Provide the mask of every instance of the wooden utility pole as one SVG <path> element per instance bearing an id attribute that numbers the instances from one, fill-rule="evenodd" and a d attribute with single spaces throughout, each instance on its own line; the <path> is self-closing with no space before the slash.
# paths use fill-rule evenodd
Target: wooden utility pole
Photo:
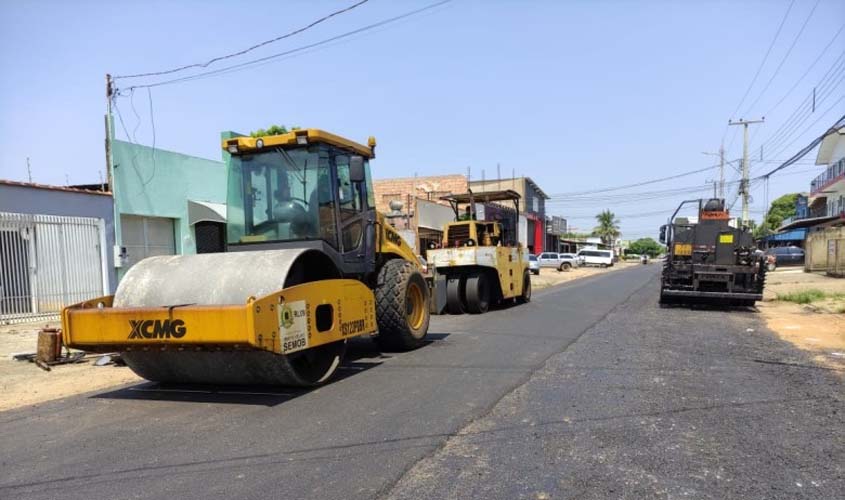
<path id="1" fill-rule="evenodd" d="M 742 172 L 742 179 L 740 185 L 739 193 L 742 197 L 742 225 L 747 227 L 749 219 L 749 183 L 748 138 L 748 124 L 764 123 L 764 117 L 759 120 L 745 120 L 741 119 L 736 122 L 729 120 L 729 125 L 743 125 L 743 149 Z"/>

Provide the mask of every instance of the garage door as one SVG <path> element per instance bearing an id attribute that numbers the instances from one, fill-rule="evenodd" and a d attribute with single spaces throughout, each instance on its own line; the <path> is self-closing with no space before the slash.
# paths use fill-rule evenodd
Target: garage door
<path id="1" fill-rule="evenodd" d="M 175 255 L 175 243 L 174 220 L 168 218 L 121 215 L 121 226 L 122 246 L 126 248 L 127 255 L 126 268 L 130 267 L 146 257 L 160 255 Z"/>

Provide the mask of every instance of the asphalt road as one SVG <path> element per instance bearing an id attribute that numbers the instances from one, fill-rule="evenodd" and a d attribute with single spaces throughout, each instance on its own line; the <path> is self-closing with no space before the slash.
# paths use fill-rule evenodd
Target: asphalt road
<path id="1" fill-rule="evenodd" d="M 657 266 L 643 266 L 584 279 L 536 295 L 532 303 L 479 316 L 439 317 L 432 322 L 432 343 L 414 352 L 381 356 L 369 341 L 356 342 L 339 381 L 311 392 L 273 392 L 252 388 L 217 389 L 165 388 L 147 384 L 63 400 L 32 408 L 0 413 L 0 498 L 30 499 L 151 498 L 207 499 L 226 498 L 632 498 L 688 496 L 692 498 L 837 498 L 845 489 L 845 446 L 842 374 L 817 367 L 806 356 L 768 335 L 753 312 L 657 308 Z"/>

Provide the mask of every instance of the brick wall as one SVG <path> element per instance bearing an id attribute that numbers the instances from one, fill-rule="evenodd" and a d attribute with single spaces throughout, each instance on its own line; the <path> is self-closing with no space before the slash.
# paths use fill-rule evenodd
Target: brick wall
<path id="1" fill-rule="evenodd" d="M 400 200 L 403 204 L 402 212 L 407 212 L 410 198 L 412 204 L 413 197 L 444 203 L 439 201 L 439 197 L 450 194 L 466 193 L 467 189 L 467 181 L 465 175 L 456 174 L 451 175 L 386 179 L 377 179 L 373 181 L 377 209 L 384 213 L 390 212 L 389 201 L 394 200 Z"/>

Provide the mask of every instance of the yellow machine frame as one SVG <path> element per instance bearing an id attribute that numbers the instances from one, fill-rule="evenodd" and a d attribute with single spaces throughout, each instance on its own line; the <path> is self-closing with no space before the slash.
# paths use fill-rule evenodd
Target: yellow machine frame
<path id="1" fill-rule="evenodd" d="M 260 150 L 265 147 L 280 146 L 292 146 L 318 142 L 324 143 L 350 150 L 372 160 L 375 156 L 376 141 L 374 137 L 369 137 L 367 146 L 358 143 L 319 129 L 297 129 L 284 134 L 255 137 L 239 137 L 223 140 L 222 145 L 223 149 L 229 151 L 231 147 L 236 149 L 232 152 L 242 153 Z"/>
<path id="2" fill-rule="evenodd" d="M 66 345 L 96 352 L 110 352 L 115 350 L 162 349 L 254 349 L 286 354 L 357 336 L 376 333 L 375 300 L 372 290 L 358 280 L 334 279 L 312 282 L 287 288 L 259 298 L 249 297 L 244 305 L 178 306 L 150 308 L 112 308 L 113 296 L 102 297 L 66 307 L 62 312 L 63 340 Z M 117 331 L 126 331 L 126 336 L 119 340 L 114 337 Z"/>

